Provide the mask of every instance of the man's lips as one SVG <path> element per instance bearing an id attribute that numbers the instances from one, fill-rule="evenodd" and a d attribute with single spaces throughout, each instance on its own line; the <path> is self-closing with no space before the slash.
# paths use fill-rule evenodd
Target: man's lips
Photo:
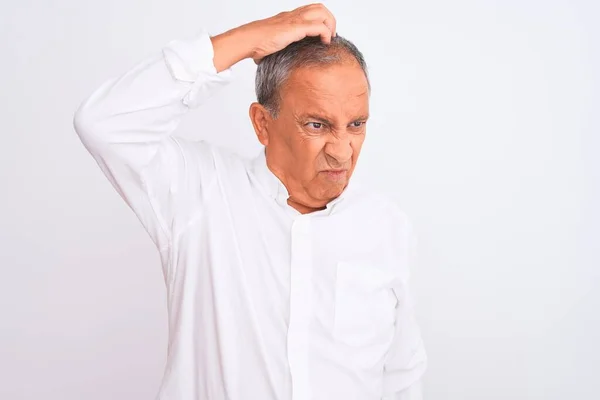
<path id="1" fill-rule="evenodd" d="M 326 170 L 322 171 L 328 178 L 333 180 L 337 180 L 345 178 L 348 171 L 347 169 L 328 169 L 330 170 Z"/>

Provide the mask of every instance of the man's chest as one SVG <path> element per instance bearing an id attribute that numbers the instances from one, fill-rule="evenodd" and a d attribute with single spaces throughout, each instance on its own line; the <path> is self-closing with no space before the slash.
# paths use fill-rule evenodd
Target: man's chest
<path id="1" fill-rule="evenodd" d="M 180 239 L 179 252 L 194 254 L 176 258 L 189 261 L 186 265 L 180 265 L 178 269 L 193 270 L 204 291 L 212 294 L 205 301 L 213 308 L 215 302 L 220 303 L 213 312 L 226 312 L 233 320 L 244 321 L 263 334 L 281 341 L 280 346 L 303 343 L 307 346 L 320 346 L 327 352 L 332 352 L 331 359 L 343 360 L 343 351 L 349 346 L 365 350 L 352 353 L 358 357 L 367 357 L 363 362 L 371 362 L 384 353 L 394 334 L 395 310 L 401 285 L 396 272 L 400 266 L 396 250 L 389 234 L 377 221 L 360 214 L 310 214 L 293 216 L 268 204 L 264 204 L 232 214 L 231 205 L 226 209 L 217 204 L 207 211 Z"/>

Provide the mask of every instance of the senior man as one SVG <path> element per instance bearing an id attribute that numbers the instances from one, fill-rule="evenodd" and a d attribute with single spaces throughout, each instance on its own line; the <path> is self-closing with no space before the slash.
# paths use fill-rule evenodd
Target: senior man
<path id="1" fill-rule="evenodd" d="M 421 398 L 420 382 L 427 360 L 412 308 L 408 284 L 410 222 L 387 198 L 350 182 L 365 137 L 370 89 L 364 57 L 352 43 L 337 35 L 335 17 L 323 5 L 310 5 L 238 27 L 211 38 L 205 31 L 192 39 L 171 41 L 159 53 L 99 87 L 79 108 L 74 119 L 76 131 L 109 180 L 136 214 L 159 250 L 167 289 L 169 336 L 167 365 L 158 396 L 159 400 L 412 400 Z M 247 160 L 204 141 L 191 141 L 172 135 L 182 117 L 230 79 L 230 67 L 246 57 L 257 62 L 256 87 L 258 101 L 250 106 L 249 116 L 262 147 L 255 159 Z"/>

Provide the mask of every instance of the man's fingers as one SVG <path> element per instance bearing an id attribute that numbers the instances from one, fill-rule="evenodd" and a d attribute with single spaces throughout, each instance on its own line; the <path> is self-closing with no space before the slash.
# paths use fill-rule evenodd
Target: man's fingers
<path id="1" fill-rule="evenodd" d="M 336 25 L 335 20 L 336 19 L 328 18 L 323 21 L 323 22 L 328 28 L 331 33 L 332 36 L 335 36 L 336 30 Z"/>
<path id="2" fill-rule="evenodd" d="M 328 16 L 329 17 L 326 17 L 324 21 L 325 25 L 327 25 L 330 30 L 332 34 L 332 36 L 335 36 L 337 31 L 336 28 L 336 20 L 330 10 L 325 7 L 324 8 Z"/>
<path id="3" fill-rule="evenodd" d="M 336 21 L 333 15 L 324 5 L 319 4 L 317 5 L 312 5 L 303 12 L 303 18 L 308 21 L 319 22 L 325 24 L 329 29 L 333 36 L 336 32 Z"/>
<path id="4" fill-rule="evenodd" d="M 305 36 L 320 36 L 323 43 L 328 44 L 331 42 L 332 37 L 332 33 L 328 26 L 321 22 L 310 22 L 304 25 L 304 30 Z"/>

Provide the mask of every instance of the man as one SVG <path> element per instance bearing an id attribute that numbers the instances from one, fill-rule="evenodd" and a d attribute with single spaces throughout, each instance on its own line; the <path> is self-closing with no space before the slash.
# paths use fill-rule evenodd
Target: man
<path id="1" fill-rule="evenodd" d="M 409 221 L 385 198 L 349 183 L 364 140 L 369 110 L 369 84 L 362 54 L 349 42 L 336 35 L 335 17 L 322 5 L 310 5 L 263 20 L 252 22 L 214 37 L 203 33 L 192 39 L 175 41 L 119 78 L 108 81 L 80 106 L 74 121 L 77 132 L 112 184 L 135 212 L 160 251 L 168 296 L 169 330 L 168 360 L 158 398 L 162 400 L 342 400 L 419 399 L 426 357 L 411 305 L 408 284 Z M 250 106 L 250 118 L 263 149 L 255 159 L 247 161 L 203 141 L 189 141 L 172 135 L 184 113 L 202 102 L 230 77 L 230 66 L 247 57 L 258 62 L 256 81 L 258 101 Z"/>

